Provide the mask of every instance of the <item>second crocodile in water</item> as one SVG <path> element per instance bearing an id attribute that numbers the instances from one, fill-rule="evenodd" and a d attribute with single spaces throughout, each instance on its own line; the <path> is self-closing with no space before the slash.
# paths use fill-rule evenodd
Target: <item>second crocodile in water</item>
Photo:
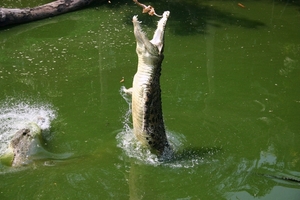
<path id="1" fill-rule="evenodd" d="M 162 17 L 159 21 L 152 40 L 149 40 L 141 28 L 140 23 L 137 18 L 137 16 L 134 16 L 132 21 L 134 26 L 134 33 L 136 40 L 136 52 L 138 56 L 138 68 L 133 80 L 132 88 L 128 89 L 123 88 L 125 92 L 132 95 L 132 108 L 133 130 L 136 137 L 144 146 L 150 147 L 151 151 L 155 153 L 160 157 L 163 158 L 169 155 L 172 151 L 166 135 L 162 112 L 162 110 L 160 80 L 161 70 L 161 65 L 164 57 L 163 54 L 164 31 L 170 12 L 165 10 Z"/>

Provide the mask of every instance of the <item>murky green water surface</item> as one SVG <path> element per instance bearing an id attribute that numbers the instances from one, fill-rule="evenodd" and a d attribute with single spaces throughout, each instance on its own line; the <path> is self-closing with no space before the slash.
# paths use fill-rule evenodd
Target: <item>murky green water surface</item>
<path id="1" fill-rule="evenodd" d="M 2 29 L 0 33 L 0 75 L 1 127 L 5 129 L 4 124 L 24 113 L 30 119 L 39 116 L 46 117 L 50 113 L 55 115 L 44 134 L 46 151 L 58 154 L 72 153 L 71 157 L 63 159 L 38 158 L 28 166 L 15 169 L 0 165 L 0 199 L 256 199 L 300 199 L 300 184 L 291 180 L 300 180 L 300 77 L 300 4 L 296 1 L 281 1 L 271 0 L 242 2 L 245 7 L 239 6 L 237 1 L 190 1 L 150 2 L 159 14 L 165 9 L 171 11 L 165 36 L 165 55 L 161 80 L 164 118 L 168 133 L 179 144 L 177 148 L 183 152 L 179 160 L 166 163 L 154 163 L 129 155 L 122 145 L 122 134 L 127 134 L 124 127 L 128 105 L 119 92 L 121 86 L 130 87 L 137 64 L 137 59 L 131 21 L 133 15 L 138 14 L 146 32 L 151 35 L 155 28 L 157 18 L 141 15 L 141 9 L 131 2 L 112 1 L 112 4 L 96 5 L 83 10 L 44 20 Z M 27 3 L 5 1 L 5 7 L 24 6 L 35 6 Z M 124 82 L 119 82 L 124 76 Z M 291 178 L 286 180 L 280 177 Z"/>

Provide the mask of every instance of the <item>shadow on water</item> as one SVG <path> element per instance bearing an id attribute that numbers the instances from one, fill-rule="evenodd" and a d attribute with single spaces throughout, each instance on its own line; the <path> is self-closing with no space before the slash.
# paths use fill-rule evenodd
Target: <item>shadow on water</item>
<path id="1" fill-rule="evenodd" d="M 212 156 L 213 155 L 221 151 L 223 149 L 219 147 L 187 147 L 185 148 L 174 153 L 174 154 L 173 158 L 167 161 L 164 162 L 166 163 L 170 163 L 180 161 L 185 161 L 198 159 L 202 160 L 206 158 L 211 158 Z"/>
<path id="2" fill-rule="evenodd" d="M 170 10 L 171 12 L 170 23 L 169 21 L 168 26 L 173 33 L 177 35 L 207 34 L 207 26 L 214 26 L 220 28 L 224 24 L 242 27 L 247 28 L 256 29 L 260 27 L 265 26 L 265 24 L 255 19 L 250 19 L 233 14 L 233 13 L 222 10 L 210 5 L 205 1 L 171 1 L 167 2 L 154 2 L 148 3 L 155 7 L 157 13 L 161 13 L 165 10 Z M 101 10 L 104 7 L 117 10 L 125 6 L 129 7 L 123 18 L 123 22 L 131 26 L 132 24 L 130 19 L 131 19 L 133 15 L 139 15 L 139 19 L 146 25 L 151 28 L 156 27 L 158 17 L 150 17 L 146 14 L 142 14 L 140 7 L 134 4 L 134 2 L 126 0 L 122 0 L 120 1 L 113 1 L 109 4 L 101 2 L 95 2 L 91 4 L 88 8 L 93 8 L 97 10 Z M 12 25 L 5 27 L 0 27 L 0 31 L 9 28 L 19 25 Z"/>
<path id="3" fill-rule="evenodd" d="M 208 4 L 206 1 L 193 1 L 195 0 L 185 1 L 180 0 L 160 3 L 160 1 L 151 3 L 149 4 L 156 8 L 156 13 L 161 13 L 165 10 L 171 10 L 171 19 L 168 25 L 174 34 L 180 35 L 207 34 L 207 26 L 213 26 L 221 28 L 223 23 L 224 24 L 246 28 L 255 29 L 266 25 L 264 23 L 256 19 L 250 19 L 236 15 L 231 12 L 225 11 Z M 103 2 L 94 2 L 86 8 L 93 8 L 97 10 L 101 10 L 101 8 L 106 7 L 112 9 L 119 9 L 125 6 L 129 6 L 130 8 L 123 18 L 123 22 L 131 26 L 131 22 L 129 19 L 134 15 L 138 14 L 140 20 L 148 26 L 152 28 L 156 26 L 157 18 L 155 17 L 148 17 L 148 15 L 141 13 L 141 8 L 130 1 L 126 0 L 119 1 L 111 1 L 111 3 Z M 271 6 L 274 4 L 283 4 L 286 6 L 296 6 L 300 7 L 299 1 L 289 0 L 269 0 Z M 0 31 L 8 28 L 12 28 L 19 25 L 12 25 L 5 27 L 0 27 Z M 148 3 L 144 2 L 143 3 L 148 5 Z"/>
<path id="4" fill-rule="evenodd" d="M 239 26 L 246 28 L 259 28 L 260 26 L 264 26 L 264 23 L 253 19 L 249 19 L 232 15 L 232 13 L 220 10 L 211 6 L 207 5 L 195 5 L 195 3 L 173 3 L 169 6 L 171 10 L 174 10 L 172 14 L 177 24 L 172 28 L 176 34 L 183 35 L 201 33 L 199 34 L 207 33 L 207 26 L 210 25 L 217 27 L 223 27 L 219 23 L 232 25 Z M 211 23 L 212 20 L 218 23 Z M 174 25 L 170 22 L 170 26 Z"/>
<path id="5" fill-rule="evenodd" d="M 300 1 L 296 0 L 267 0 L 271 3 L 282 4 L 286 6 L 299 6 L 300 8 Z M 261 0 L 254 0 L 258 2 Z"/>
<path id="6" fill-rule="evenodd" d="M 247 28 L 256 29 L 266 25 L 258 20 L 252 19 L 248 19 L 244 17 L 240 17 L 237 15 L 233 15 L 233 13 L 221 10 L 216 7 L 208 5 L 206 1 L 170 1 L 163 3 L 151 3 L 152 6 L 156 8 L 157 13 L 161 13 L 165 10 L 170 10 L 171 12 L 170 20 L 168 26 L 173 33 L 177 35 L 207 34 L 207 26 L 214 26 L 220 28 L 224 24 L 242 27 Z M 126 23 L 131 25 L 131 21 L 128 21 L 134 13 L 139 14 L 139 18 L 143 23 L 152 28 L 156 26 L 157 18 L 153 17 L 149 18 L 147 15 L 143 15 L 138 12 L 128 13 L 124 19 L 123 19 Z M 123 5 L 117 3 L 115 7 L 119 7 Z M 210 22 L 214 20 L 214 23 Z"/>

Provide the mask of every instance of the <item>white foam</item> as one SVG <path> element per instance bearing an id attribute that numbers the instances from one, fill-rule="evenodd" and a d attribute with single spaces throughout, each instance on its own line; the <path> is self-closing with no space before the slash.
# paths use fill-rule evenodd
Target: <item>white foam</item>
<path id="1" fill-rule="evenodd" d="M 24 124 L 30 122 L 34 122 L 39 125 L 42 130 L 50 129 L 51 121 L 56 118 L 56 110 L 50 104 L 42 103 L 34 103 L 27 101 L 23 101 L 11 99 L 7 99 L 1 102 L 0 113 L 0 155 L 4 153 L 8 147 L 9 142 L 12 138 L 16 131 L 24 127 Z"/>
<path id="2" fill-rule="evenodd" d="M 118 133 L 116 137 L 118 143 L 118 147 L 122 148 L 126 155 L 131 158 L 134 158 L 145 164 L 148 164 L 156 166 L 159 165 L 165 165 L 173 167 L 182 167 L 182 164 L 176 163 L 171 160 L 166 162 L 162 161 L 154 154 L 147 148 L 143 146 L 142 145 L 136 138 L 134 134 L 132 129 L 126 123 L 123 129 L 120 133 Z M 183 135 L 177 134 L 171 132 L 167 132 L 167 136 L 170 144 L 175 153 L 176 152 L 181 148 L 185 139 Z"/>
<path id="3" fill-rule="evenodd" d="M 185 136 L 182 134 L 169 131 L 166 132 L 168 140 L 174 152 L 174 156 L 170 160 L 164 161 L 160 161 L 156 154 L 151 153 L 149 149 L 142 146 L 140 142 L 136 138 L 131 127 L 132 127 L 131 118 L 131 102 L 128 95 L 124 94 L 122 87 L 119 94 L 124 98 L 128 105 L 128 110 L 126 110 L 122 120 L 123 124 L 123 129 L 118 133 L 116 137 L 117 141 L 117 146 L 121 148 L 125 153 L 127 157 L 133 158 L 142 163 L 156 166 L 161 165 L 170 167 L 175 168 L 187 168 L 194 167 L 202 163 L 203 163 L 203 156 L 201 147 L 198 151 L 192 150 L 184 150 L 184 144 L 186 141 Z M 179 152 L 183 150 L 184 153 Z"/>

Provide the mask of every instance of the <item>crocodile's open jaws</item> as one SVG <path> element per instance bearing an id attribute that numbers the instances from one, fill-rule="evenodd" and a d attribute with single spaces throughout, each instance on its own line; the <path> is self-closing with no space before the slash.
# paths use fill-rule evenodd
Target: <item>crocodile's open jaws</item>
<path id="1" fill-rule="evenodd" d="M 161 68 L 162 60 L 163 62 L 164 32 L 165 26 L 170 13 L 169 11 L 165 11 L 162 18 L 159 21 L 152 40 L 149 41 L 142 29 L 136 15 L 133 17 L 134 33 L 136 40 L 136 52 L 138 56 L 138 68 L 134 78 L 132 88 L 128 89 L 123 88 L 125 92 L 132 95 L 132 108 L 133 130 L 136 137 L 144 146 L 147 146 L 159 156 L 167 155 L 172 151 L 166 136 L 162 112 L 161 93 L 160 82 Z"/>

